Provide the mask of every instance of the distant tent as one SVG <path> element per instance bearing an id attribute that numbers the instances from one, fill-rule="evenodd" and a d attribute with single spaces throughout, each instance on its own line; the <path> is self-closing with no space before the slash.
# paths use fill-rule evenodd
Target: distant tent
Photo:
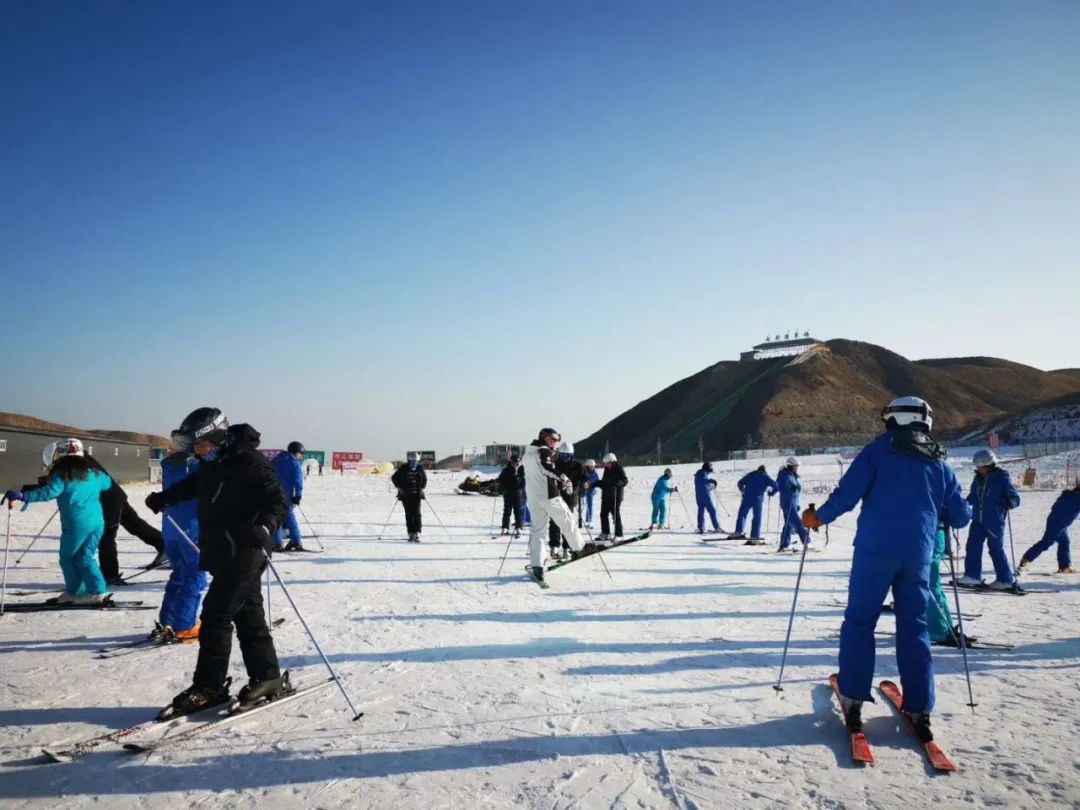
<path id="1" fill-rule="evenodd" d="M 384 461 L 378 463 L 372 471 L 373 474 L 384 475 L 389 475 L 393 473 L 395 469 L 394 463 L 388 461 Z"/>

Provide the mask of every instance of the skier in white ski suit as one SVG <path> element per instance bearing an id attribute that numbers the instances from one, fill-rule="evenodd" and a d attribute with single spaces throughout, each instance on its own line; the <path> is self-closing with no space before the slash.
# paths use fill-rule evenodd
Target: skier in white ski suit
<path id="1" fill-rule="evenodd" d="M 530 563 L 535 574 L 542 578 L 543 568 L 543 551 L 548 532 L 548 518 L 559 528 L 566 542 L 575 554 L 581 552 L 584 545 L 573 515 L 559 493 L 572 485 L 569 478 L 557 472 L 554 465 L 554 457 L 561 438 L 560 434 L 552 428 L 544 428 L 539 432 L 539 437 L 526 448 L 522 465 L 524 472 L 526 493 L 532 516 L 529 543 Z"/>

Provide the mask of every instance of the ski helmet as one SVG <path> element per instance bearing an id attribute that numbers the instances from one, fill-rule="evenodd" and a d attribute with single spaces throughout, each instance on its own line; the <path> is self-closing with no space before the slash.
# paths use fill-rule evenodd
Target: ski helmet
<path id="1" fill-rule="evenodd" d="M 799 462 L 797 458 L 793 456 L 789 456 L 785 461 L 785 465 L 789 467 L 799 467 Z"/>
<path id="2" fill-rule="evenodd" d="M 574 452 L 574 447 L 572 443 L 564 441 L 559 445 L 558 452 L 562 454 L 573 456 Z"/>
<path id="3" fill-rule="evenodd" d="M 911 425 L 922 426 L 928 433 L 932 428 L 932 409 L 926 401 L 916 396 L 905 396 L 893 400 L 882 410 L 881 417 L 888 427 L 895 429 L 901 426 Z"/>
<path id="4" fill-rule="evenodd" d="M 538 436 L 538 440 L 542 441 L 542 442 L 550 438 L 560 442 L 561 438 L 561 434 L 555 429 L 551 427 L 545 427 L 540 430 Z"/>
<path id="5" fill-rule="evenodd" d="M 56 460 L 65 456 L 84 456 L 84 449 L 80 440 L 76 438 L 68 438 L 53 441 L 43 449 L 42 458 L 44 464 L 47 468 Z"/>
<path id="6" fill-rule="evenodd" d="M 758 472 L 765 473 L 767 472 L 766 469 L 765 465 L 760 465 L 757 469 Z"/>
<path id="7" fill-rule="evenodd" d="M 206 440 L 218 445 L 224 441 L 229 423 L 227 419 L 219 409 L 212 407 L 201 407 L 191 412 L 182 422 L 178 429 L 172 431 L 171 438 L 174 444 L 182 450 L 191 450 L 197 440 Z"/>
<path id="8" fill-rule="evenodd" d="M 673 473 L 671 469 L 672 468 L 665 468 L 664 472 L 663 470 L 663 475 L 666 477 L 672 477 Z"/>
<path id="9" fill-rule="evenodd" d="M 509 460 L 512 463 L 518 463 L 520 462 L 520 458 L 516 453 L 510 455 Z"/>
<path id="10" fill-rule="evenodd" d="M 605 454 L 602 459 L 603 463 L 613 463 L 617 462 L 617 458 L 614 453 L 608 452 L 610 453 Z"/>
<path id="11" fill-rule="evenodd" d="M 711 462 L 707 461 L 703 463 L 702 469 L 707 472 L 713 472 L 713 466 Z"/>
<path id="12" fill-rule="evenodd" d="M 419 454 L 415 451 L 408 451 L 406 455 L 406 461 L 419 461 Z"/>
<path id="13" fill-rule="evenodd" d="M 288 454 L 304 453 L 305 449 L 301 442 L 293 441 L 288 444 L 287 449 Z"/>
<path id="14" fill-rule="evenodd" d="M 590 458 L 586 460 L 585 465 L 586 468 L 592 469 L 596 467 L 596 461 Z"/>
<path id="15" fill-rule="evenodd" d="M 973 463 L 974 467 L 990 467 L 994 466 L 998 463 L 998 459 L 991 449 L 981 449 L 974 454 Z"/>

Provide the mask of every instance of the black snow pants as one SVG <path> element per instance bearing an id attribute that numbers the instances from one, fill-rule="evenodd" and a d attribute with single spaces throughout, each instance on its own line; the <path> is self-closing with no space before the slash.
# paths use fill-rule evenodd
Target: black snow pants
<path id="1" fill-rule="evenodd" d="M 513 514 L 515 530 L 520 530 L 522 525 L 522 496 L 520 492 L 516 491 L 503 494 L 503 509 L 501 526 L 503 531 L 509 531 L 511 513 Z"/>
<path id="2" fill-rule="evenodd" d="M 420 534 L 422 529 L 421 506 L 422 498 L 417 494 L 407 494 L 402 497 L 402 502 L 405 514 L 407 532 L 410 534 Z"/>

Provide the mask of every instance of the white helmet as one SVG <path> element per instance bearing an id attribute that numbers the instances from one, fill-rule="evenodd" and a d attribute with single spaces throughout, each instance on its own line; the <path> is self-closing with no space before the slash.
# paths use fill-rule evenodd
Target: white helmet
<path id="1" fill-rule="evenodd" d="M 785 464 L 787 466 L 792 466 L 799 467 L 799 462 L 797 458 L 793 456 L 790 456 L 786 459 Z"/>
<path id="2" fill-rule="evenodd" d="M 881 411 L 881 419 L 888 425 L 891 421 L 894 426 L 921 425 L 929 432 L 932 428 L 932 409 L 926 401 L 916 396 L 906 396 L 895 399 Z"/>
<path id="3" fill-rule="evenodd" d="M 973 459 L 973 463 L 975 467 L 994 466 L 998 463 L 998 459 L 991 449 L 981 449 L 974 454 Z"/>
<path id="4" fill-rule="evenodd" d="M 609 452 L 604 455 L 602 459 L 603 463 L 612 463 L 617 462 L 617 456 L 613 453 Z"/>
<path id="5" fill-rule="evenodd" d="M 43 463 L 46 467 L 50 466 L 55 460 L 62 457 L 71 455 L 80 457 L 84 455 L 84 451 L 83 446 L 80 440 L 76 438 L 59 439 L 52 442 L 43 449 L 42 457 Z"/>
<path id="6" fill-rule="evenodd" d="M 574 448 L 573 444 L 567 441 L 562 441 L 558 448 L 558 452 L 561 454 L 567 454 L 572 456 L 574 453 Z"/>
<path id="7" fill-rule="evenodd" d="M 596 464 L 595 460 L 590 458 L 585 461 L 585 468 L 595 468 Z"/>

